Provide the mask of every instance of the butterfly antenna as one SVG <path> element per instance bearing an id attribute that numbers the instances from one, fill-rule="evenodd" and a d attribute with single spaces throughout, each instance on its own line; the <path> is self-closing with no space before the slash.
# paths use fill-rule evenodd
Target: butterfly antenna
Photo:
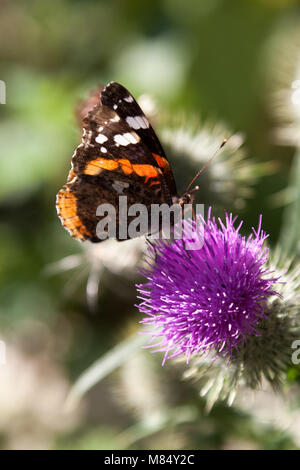
<path id="1" fill-rule="evenodd" d="M 186 189 L 186 193 L 190 192 L 189 191 L 189 190 L 193 184 L 198 178 L 205 170 L 209 165 L 211 162 L 217 155 L 227 142 L 227 139 L 224 139 L 220 146 L 218 148 L 213 154 L 210 158 L 203 166 L 200 170 L 195 176 L 189 184 Z M 200 188 L 197 186 L 193 189 L 197 190 Z"/>

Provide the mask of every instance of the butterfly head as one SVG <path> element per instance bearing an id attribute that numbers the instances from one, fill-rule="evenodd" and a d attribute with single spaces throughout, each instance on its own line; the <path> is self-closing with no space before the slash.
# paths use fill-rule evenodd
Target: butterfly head
<path id="1" fill-rule="evenodd" d="M 178 197 L 177 196 L 175 201 L 173 198 L 173 202 L 177 203 L 181 206 L 184 207 L 184 205 L 191 204 L 193 204 L 194 203 L 195 195 L 194 193 L 200 189 L 199 186 L 195 186 L 191 191 L 186 191 L 182 196 Z"/>

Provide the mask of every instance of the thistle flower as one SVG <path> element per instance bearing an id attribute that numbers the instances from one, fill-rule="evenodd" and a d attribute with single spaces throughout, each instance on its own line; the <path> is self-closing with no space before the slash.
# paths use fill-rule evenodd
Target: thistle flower
<path id="1" fill-rule="evenodd" d="M 260 320 L 257 325 L 258 335 L 250 335 L 244 343 L 233 354 L 229 363 L 220 357 L 213 361 L 209 354 L 196 357 L 191 360 L 188 368 L 184 374 L 184 378 L 194 380 L 200 389 L 200 394 L 206 397 L 208 410 L 212 407 L 217 400 L 224 400 L 229 404 L 233 403 L 239 389 L 245 386 L 253 390 L 260 387 L 267 382 L 275 391 L 279 391 L 286 382 L 288 368 L 292 365 L 292 345 L 295 339 L 300 339 L 300 266 L 293 266 L 292 260 L 287 260 L 278 250 L 268 262 L 269 269 L 281 272 L 281 281 L 276 288 L 280 296 L 271 296 L 266 304 L 265 317 Z"/>
<path id="2" fill-rule="evenodd" d="M 219 219 L 212 218 L 209 210 L 207 221 L 200 214 L 197 221 L 204 224 L 204 240 L 202 249 L 186 251 L 185 241 L 192 238 L 191 226 L 184 225 L 183 240 L 175 240 L 168 242 L 161 240 L 153 247 L 149 246 L 149 256 L 155 260 L 154 265 L 142 270 L 142 274 L 149 280 L 147 284 L 138 286 L 142 301 L 138 309 L 147 316 L 140 322 L 153 328 L 145 333 L 151 336 L 149 343 L 157 351 L 165 351 L 163 364 L 167 358 L 184 356 L 188 362 L 190 357 L 212 349 L 219 355 L 231 358 L 251 336 L 259 336 L 258 323 L 263 319 L 267 320 L 267 303 L 269 298 L 277 294 L 273 287 L 278 277 L 270 277 L 272 271 L 266 268 L 268 250 L 262 246 L 267 236 L 261 229 L 261 217 L 257 230 L 247 237 L 240 235 L 241 222 L 236 228 L 236 218 L 227 214 L 225 224 Z M 151 342 L 157 338 L 161 338 L 156 345 Z"/>

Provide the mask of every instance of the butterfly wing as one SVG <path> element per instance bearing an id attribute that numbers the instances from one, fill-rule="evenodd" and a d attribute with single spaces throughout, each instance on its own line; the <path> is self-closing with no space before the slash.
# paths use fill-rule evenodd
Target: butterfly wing
<path id="1" fill-rule="evenodd" d="M 135 99 L 125 87 L 115 82 L 111 82 L 105 87 L 103 89 L 100 96 L 100 100 L 103 105 L 116 112 L 121 119 L 127 123 L 132 130 L 136 132 L 147 147 L 156 163 L 161 168 L 163 175 L 163 179 L 162 184 L 168 188 L 168 191 L 171 197 L 177 195 L 176 183 L 169 163 L 160 142 L 149 121 Z M 167 201 L 171 204 L 171 200 Z"/>
<path id="2" fill-rule="evenodd" d="M 117 113 L 114 109 L 101 103 L 92 109 L 83 121 L 83 129 L 82 142 L 77 148 L 72 158 L 72 167 L 66 184 L 57 195 L 57 211 L 63 225 L 70 233 L 72 237 L 82 241 L 87 239 L 93 242 L 101 241 L 97 234 L 97 226 L 102 217 L 96 215 L 97 207 L 101 204 L 111 204 L 116 210 L 117 229 L 116 238 L 121 239 L 119 228 L 121 223 L 119 211 L 119 195 L 127 196 L 128 206 L 138 202 L 150 209 L 152 203 L 172 203 L 172 193 L 165 176 L 165 161 L 169 165 L 165 157 L 155 154 L 160 158 L 155 158 L 153 150 L 158 152 L 160 144 L 152 128 L 146 128 L 151 136 L 145 139 L 145 132 L 141 133 L 141 129 L 134 129 L 127 120 Z M 100 95 L 100 101 L 103 93 L 104 89 Z M 151 141 L 152 147 L 148 148 Z"/>

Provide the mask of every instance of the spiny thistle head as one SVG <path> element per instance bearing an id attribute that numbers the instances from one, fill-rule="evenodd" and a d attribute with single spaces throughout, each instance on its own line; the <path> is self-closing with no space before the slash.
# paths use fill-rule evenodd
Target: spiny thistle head
<path id="1" fill-rule="evenodd" d="M 214 164 L 209 166 L 202 176 L 199 194 L 202 203 L 223 206 L 224 200 L 233 207 L 242 208 L 245 204 L 245 200 L 252 195 L 254 185 L 260 177 L 273 171 L 271 163 L 255 163 L 247 157 L 243 144 L 244 139 L 242 134 L 233 134 L 231 130 L 219 123 L 200 122 L 198 118 L 176 115 L 172 118 L 165 115 L 157 127 L 161 129 L 160 137 L 167 156 L 174 163 L 175 179 L 177 170 L 179 175 L 185 174 L 185 180 L 191 179 L 198 170 L 207 162 L 208 156 L 212 155 L 219 146 L 223 138 L 227 138 L 228 142 L 214 161 Z M 183 186 L 178 188 L 180 192 L 184 191 L 185 187 Z M 178 181 L 183 180 L 181 176 Z"/>
<path id="2" fill-rule="evenodd" d="M 193 358 L 184 374 L 184 378 L 194 380 L 200 389 L 201 395 L 206 397 L 208 409 L 212 407 L 217 400 L 225 400 L 231 405 L 240 387 L 245 386 L 252 389 L 256 389 L 262 386 L 264 382 L 268 382 L 277 392 L 286 381 L 288 368 L 292 366 L 293 342 L 300 338 L 300 267 L 292 266 L 291 261 L 285 261 L 277 253 L 272 258 L 269 265 L 272 270 L 274 266 L 282 272 L 281 280 L 277 288 L 280 297 L 270 297 L 265 310 L 265 317 L 260 320 L 257 325 L 258 335 L 249 335 L 245 341 L 233 352 L 230 363 L 219 356 L 214 361 L 210 355 L 203 354 Z"/>
<path id="3" fill-rule="evenodd" d="M 88 242 L 78 245 L 79 252 L 73 255 L 65 257 L 57 262 L 48 265 L 45 271 L 46 275 L 53 275 L 62 272 L 75 269 L 80 269 L 81 276 L 74 276 L 74 280 L 69 290 L 70 293 L 76 292 L 83 279 L 87 276 L 86 292 L 87 304 L 91 311 L 97 310 L 98 302 L 98 298 L 104 290 L 98 288 L 102 281 L 107 284 L 107 278 L 112 276 L 122 282 L 115 288 L 115 282 L 109 283 L 113 289 L 117 290 L 119 295 L 126 294 L 126 280 L 132 281 L 137 278 L 137 267 L 141 260 L 143 251 L 146 243 L 144 237 L 140 237 L 129 241 L 125 241 L 121 244 L 115 240 L 108 240 L 104 243 L 95 244 Z M 123 289 L 119 288 L 124 285 Z"/>
<path id="4" fill-rule="evenodd" d="M 276 295 L 273 284 L 278 280 L 266 266 L 268 251 L 263 245 L 267 236 L 261 229 L 261 218 L 257 230 L 247 237 L 240 235 L 241 222 L 238 226 L 234 217 L 226 214 L 225 223 L 220 219 L 216 220 L 209 213 L 206 220 L 199 214 L 197 222 L 204 225 L 204 237 L 202 249 L 186 250 L 185 242 L 193 238 L 192 225 L 185 225 L 183 232 L 183 239 L 168 241 L 161 240 L 155 245 L 149 247 L 149 254 L 155 262 L 141 272 L 148 280 L 147 284 L 138 286 L 142 301 L 139 306 L 140 311 L 146 315 L 141 323 L 152 329 L 145 332 L 151 336 L 150 342 L 159 338 L 158 343 L 153 345 L 157 351 L 165 351 L 164 362 L 167 358 L 182 356 L 188 361 L 190 357 L 211 350 L 218 354 L 232 359 L 236 349 L 241 347 L 248 337 L 260 334 L 257 328 L 259 321 L 267 318 L 267 304 L 270 297 Z"/>
<path id="5" fill-rule="evenodd" d="M 273 134 L 275 143 L 300 146 L 300 45 L 299 20 L 295 24 L 292 28 L 289 23 L 288 28 L 284 27 L 273 36 L 269 42 L 268 54 L 267 58 L 270 64 L 269 71 L 268 84 L 271 83 L 270 91 L 272 95 L 267 94 L 268 104 L 279 124 Z"/>

